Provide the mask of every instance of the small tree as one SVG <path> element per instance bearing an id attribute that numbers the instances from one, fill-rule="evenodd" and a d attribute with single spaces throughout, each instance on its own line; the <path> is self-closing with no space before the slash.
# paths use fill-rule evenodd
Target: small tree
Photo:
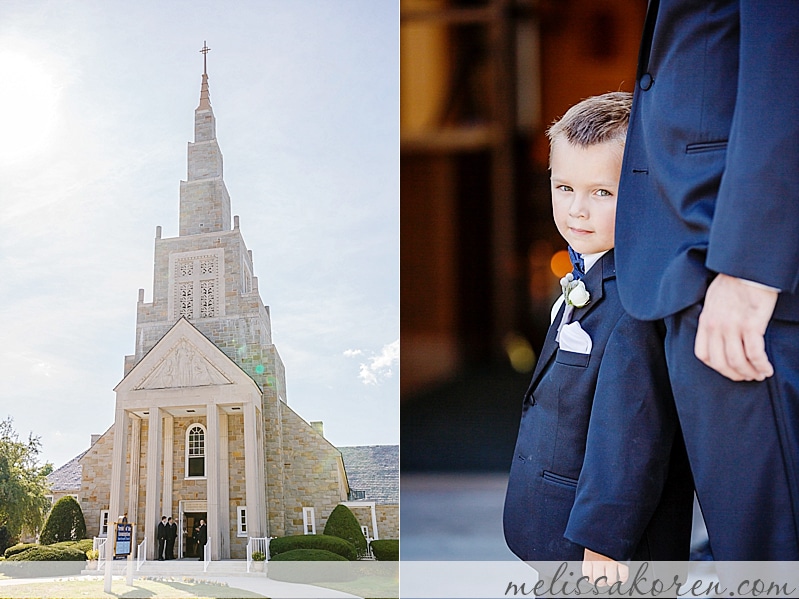
<path id="1" fill-rule="evenodd" d="M 64 541 L 75 541 L 83 539 L 86 534 L 85 520 L 79 504 L 72 496 L 65 496 L 58 500 L 53 507 L 43 529 L 40 539 L 41 545 L 49 545 Z"/>
<path id="2" fill-rule="evenodd" d="M 23 531 L 34 534 L 40 530 L 49 504 L 46 496 L 50 489 L 46 478 L 53 468 L 49 464 L 39 465 L 38 460 L 41 446 L 39 438 L 31 434 L 26 441 L 21 441 L 13 426 L 12 417 L 0 420 L 0 525 L 6 529 L 6 534 L 12 541 L 17 539 Z"/>
<path id="3" fill-rule="evenodd" d="M 343 505 L 339 504 L 333 510 L 327 520 L 324 530 L 324 534 L 338 537 L 347 540 L 355 546 L 358 556 L 362 556 L 367 554 L 367 543 L 360 526 L 356 518 L 349 508 Z"/>

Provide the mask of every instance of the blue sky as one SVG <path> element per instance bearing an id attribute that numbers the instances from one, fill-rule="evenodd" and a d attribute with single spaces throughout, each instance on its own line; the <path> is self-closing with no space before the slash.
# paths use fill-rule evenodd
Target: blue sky
<path id="1" fill-rule="evenodd" d="M 135 311 L 138 288 L 152 301 L 154 227 L 162 225 L 164 237 L 177 236 L 179 181 L 186 178 L 186 144 L 193 139 L 193 112 L 199 100 L 203 42 L 207 40 L 209 85 L 233 214 L 240 215 L 242 233 L 253 255 L 261 296 L 271 310 L 274 342 L 286 365 L 288 402 L 305 420 L 324 420 L 326 436 L 337 446 L 399 442 L 399 247 L 398 9 L 395 1 L 305 0 L 214 2 L 173 0 L 165 2 L 2 0 L 0 4 L 0 113 L 6 123 L 0 147 L 0 417 L 13 416 L 17 432 L 41 436 L 44 458 L 58 466 L 88 447 L 91 433 L 101 433 L 113 423 L 114 387 L 122 378 L 124 356 L 134 352 Z"/>

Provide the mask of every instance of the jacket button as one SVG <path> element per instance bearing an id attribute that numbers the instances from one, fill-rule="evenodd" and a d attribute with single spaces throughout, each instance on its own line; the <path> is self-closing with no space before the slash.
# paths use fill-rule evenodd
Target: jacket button
<path id="1" fill-rule="evenodd" d="M 648 73 L 646 73 L 641 76 L 639 83 L 639 86 L 641 90 L 645 91 L 649 90 L 652 86 L 654 82 L 653 77 Z"/>

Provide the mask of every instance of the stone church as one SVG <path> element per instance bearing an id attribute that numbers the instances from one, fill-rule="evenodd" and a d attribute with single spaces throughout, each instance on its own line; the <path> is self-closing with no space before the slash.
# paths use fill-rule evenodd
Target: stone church
<path id="1" fill-rule="evenodd" d="M 147 560 L 156 558 L 155 532 L 162 515 L 172 516 L 180 527 L 176 553 L 180 557 L 196 554 L 190 538 L 200 519 L 206 520 L 211 560 L 245 558 L 247 538 L 321 532 L 328 515 L 339 502 L 350 505 L 358 518 L 373 537 L 398 538 L 397 494 L 382 503 L 349 501 L 353 496 L 341 452 L 324 438 L 321 423 L 309 424 L 287 405 L 284 365 L 272 340 L 269 308 L 261 301 L 251 253 L 247 248 L 223 178 L 223 160 L 216 137 L 216 123 L 209 96 L 208 75 L 204 71 L 194 125 L 194 141 L 188 144 L 188 176 L 180 185 L 179 236 L 163 239 L 160 226 L 155 231 L 153 302 L 144 302 L 144 289 L 138 291 L 135 354 L 124 357 L 124 379 L 116 386 L 115 423 L 73 462 L 79 467 L 80 489 L 77 493 L 90 534 L 104 535 L 110 522 L 123 514 L 138 525 L 138 541 L 147 536 Z"/>

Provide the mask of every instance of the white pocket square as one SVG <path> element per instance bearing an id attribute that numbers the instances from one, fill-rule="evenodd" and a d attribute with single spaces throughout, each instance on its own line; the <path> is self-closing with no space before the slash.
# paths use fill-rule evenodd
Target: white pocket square
<path id="1" fill-rule="evenodd" d="M 564 325 L 560 331 L 559 342 L 560 349 L 566 351 L 583 354 L 590 354 L 592 347 L 592 341 L 589 335 L 581 327 L 579 322 L 576 321 L 571 323 Z"/>

